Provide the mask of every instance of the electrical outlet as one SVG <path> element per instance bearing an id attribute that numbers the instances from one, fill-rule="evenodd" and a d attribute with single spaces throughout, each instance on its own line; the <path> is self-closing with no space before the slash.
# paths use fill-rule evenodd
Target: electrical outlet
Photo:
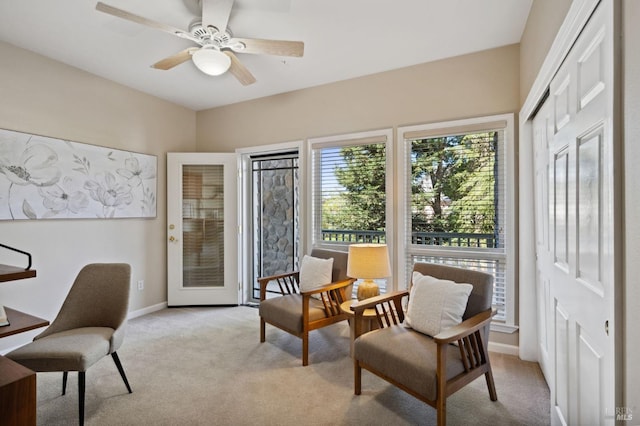
<path id="1" fill-rule="evenodd" d="M 139 291 L 145 290 L 144 289 L 144 280 L 138 280 L 137 285 Z"/>

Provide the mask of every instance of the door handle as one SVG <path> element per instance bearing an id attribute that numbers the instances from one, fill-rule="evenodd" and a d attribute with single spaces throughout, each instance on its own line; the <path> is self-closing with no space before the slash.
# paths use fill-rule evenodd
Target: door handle
<path id="1" fill-rule="evenodd" d="M 169 239 L 170 242 L 175 242 L 179 241 L 173 236 L 170 236 Z"/>

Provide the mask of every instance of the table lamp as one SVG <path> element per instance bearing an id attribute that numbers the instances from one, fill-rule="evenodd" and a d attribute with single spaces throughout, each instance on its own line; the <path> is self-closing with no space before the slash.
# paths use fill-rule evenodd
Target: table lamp
<path id="1" fill-rule="evenodd" d="M 379 295 L 379 287 L 372 279 L 385 278 L 391 276 L 391 271 L 388 253 L 388 249 L 386 244 L 353 244 L 349 246 L 349 253 L 347 267 L 347 276 L 354 278 L 363 280 L 358 286 L 357 295 L 357 299 L 361 300 Z"/>

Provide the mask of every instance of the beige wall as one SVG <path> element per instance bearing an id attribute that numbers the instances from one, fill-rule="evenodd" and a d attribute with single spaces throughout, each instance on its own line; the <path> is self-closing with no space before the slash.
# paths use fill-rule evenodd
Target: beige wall
<path id="1" fill-rule="evenodd" d="M 145 279 L 145 291 L 132 290 L 130 310 L 136 310 L 166 302 L 165 235 L 166 218 L 165 199 L 165 168 L 167 151 L 186 151 L 195 149 L 196 114 L 192 111 L 141 93 L 21 49 L 0 42 L 0 128 L 38 134 L 80 142 L 157 155 L 158 165 L 157 219 L 79 220 L 0 221 L 0 242 L 32 253 L 37 278 L 0 284 L 0 303 L 50 319 L 56 314 L 77 272 L 83 264 L 96 261 L 123 261 L 132 264 L 132 280 Z M 32 332 L 1 340 L 0 351 L 30 340 Z M 10 251 L 1 250 L 0 263 L 25 263 L 22 257 L 12 258 Z M 5 195 L 0 193 L 0 203 Z"/>
<path id="2" fill-rule="evenodd" d="M 520 47 L 520 94 L 521 104 L 525 102 L 526 97 L 529 92 L 542 64 L 571 5 L 572 0 L 533 0 L 526 26 L 521 39 Z"/>
<path id="3" fill-rule="evenodd" d="M 237 148 L 284 142 L 312 137 L 461 118 L 519 111 L 519 49 L 518 44 L 477 53 L 292 92 L 198 112 L 197 117 L 197 147 L 199 151 L 231 152 Z"/>

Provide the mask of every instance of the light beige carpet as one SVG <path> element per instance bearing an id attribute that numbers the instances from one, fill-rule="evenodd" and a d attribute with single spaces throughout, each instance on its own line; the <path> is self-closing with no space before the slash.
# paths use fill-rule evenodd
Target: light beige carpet
<path id="1" fill-rule="evenodd" d="M 368 372 L 363 370 L 363 393 L 359 396 L 353 395 L 353 368 L 349 353 L 349 330 L 347 322 L 310 333 L 310 366 L 301 367 L 301 340 L 267 325 L 267 342 L 259 344 L 259 321 L 257 309 L 243 306 L 219 308 L 170 308 L 129 321 L 127 336 L 119 354 L 133 390 L 129 395 L 111 359 L 106 357 L 87 371 L 86 425 L 435 425 L 435 410 Z M 524 362 L 515 357 L 491 353 L 498 396 L 498 402 L 490 402 L 484 378 L 480 378 L 448 399 L 448 425 L 544 425 L 549 423 L 549 392 L 537 364 Z M 77 425 L 77 377 L 74 372 L 69 375 L 67 395 L 61 396 L 61 373 L 38 373 L 38 425 Z"/>

